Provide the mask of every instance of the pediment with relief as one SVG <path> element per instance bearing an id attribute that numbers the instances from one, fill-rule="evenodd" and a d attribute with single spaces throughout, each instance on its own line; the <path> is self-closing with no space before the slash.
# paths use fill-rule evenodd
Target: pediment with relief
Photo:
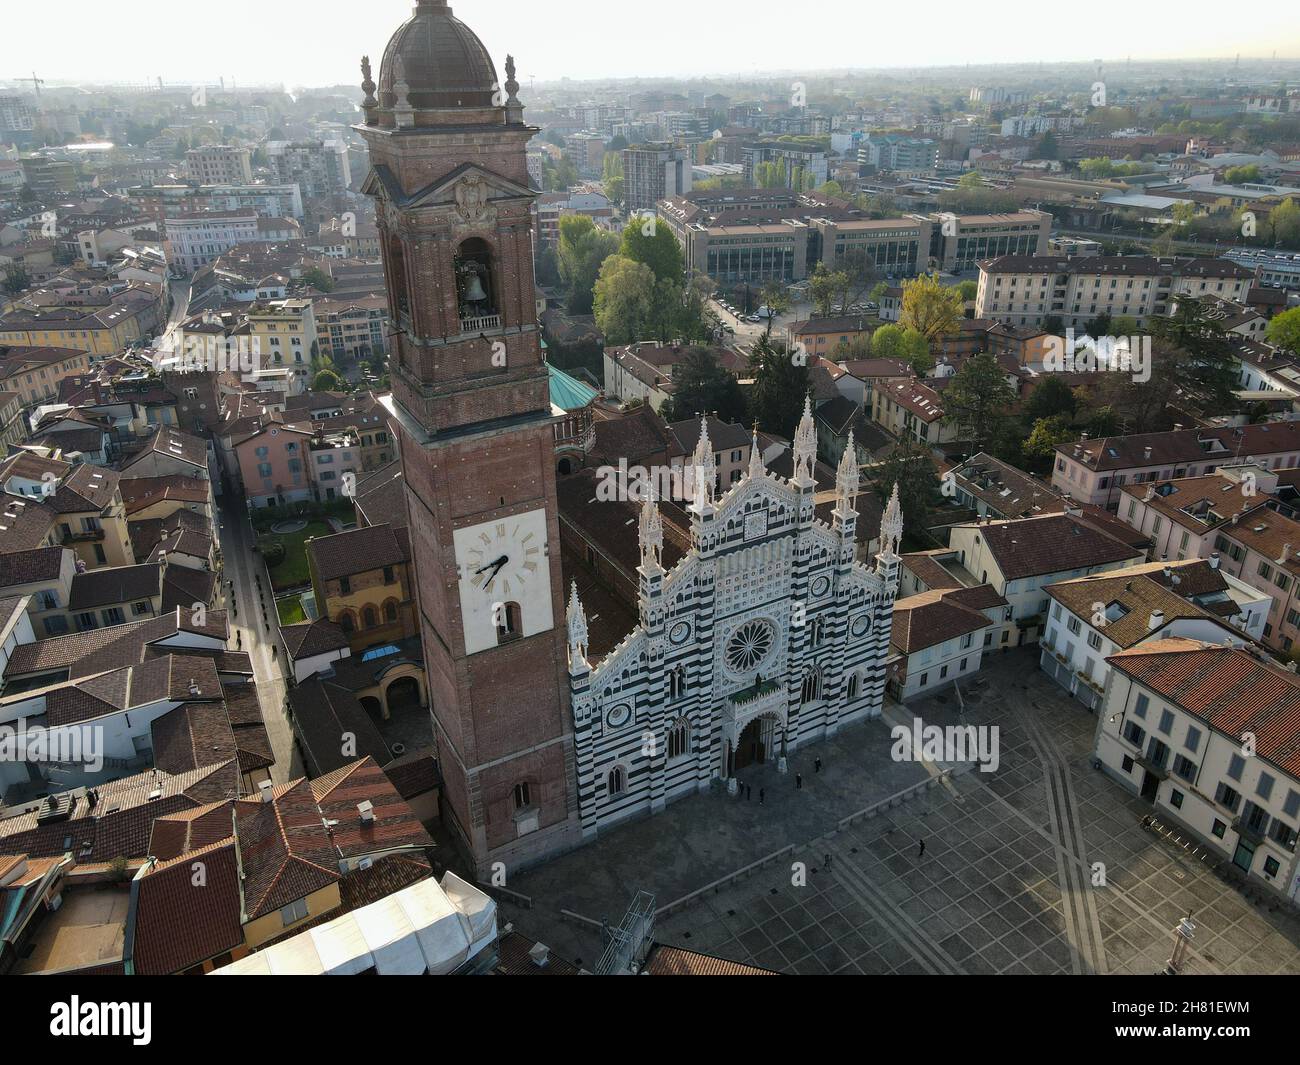
<path id="1" fill-rule="evenodd" d="M 363 194 L 377 195 L 401 208 L 438 207 L 451 207 L 459 224 L 484 225 L 496 219 L 496 202 L 529 199 L 536 195 L 531 189 L 475 164 L 464 164 L 449 174 L 411 194 L 404 193 L 390 169 L 384 163 L 373 166 L 361 190 Z"/>

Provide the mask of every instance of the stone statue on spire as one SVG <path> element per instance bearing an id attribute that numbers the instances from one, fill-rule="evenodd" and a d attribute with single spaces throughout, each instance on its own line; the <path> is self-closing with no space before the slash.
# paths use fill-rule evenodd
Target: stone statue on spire
<path id="1" fill-rule="evenodd" d="M 860 476 L 852 430 L 850 430 L 844 451 L 839 462 L 836 475 L 836 489 L 838 505 L 846 511 L 852 511 L 860 485 Z"/>
<path id="2" fill-rule="evenodd" d="M 899 501 L 898 486 L 896 482 L 893 489 L 883 514 L 880 533 L 881 547 L 881 553 L 888 555 L 896 555 L 903 533 L 903 517 Z"/>
<path id="3" fill-rule="evenodd" d="M 649 569 L 659 567 L 661 563 L 664 533 L 661 515 L 652 490 L 647 487 L 644 492 L 639 524 L 639 540 L 641 565 Z"/>
<path id="4" fill-rule="evenodd" d="M 692 458 L 693 493 L 696 505 L 702 507 L 714 501 L 716 474 L 716 464 L 712 445 L 708 435 L 707 416 L 701 414 L 701 425 L 700 436 Z"/>
<path id="5" fill-rule="evenodd" d="M 579 657 L 585 659 L 588 643 L 588 629 L 584 611 L 579 598 L 576 581 L 572 581 L 571 594 L 567 610 L 567 630 L 571 664 Z"/>
<path id="6" fill-rule="evenodd" d="M 809 482 L 815 483 L 814 469 L 817 443 L 810 396 L 806 396 L 803 414 L 796 429 L 793 444 L 793 480 L 805 479 Z"/>
<path id="7" fill-rule="evenodd" d="M 370 116 L 369 113 L 378 106 L 378 101 L 374 94 L 376 85 L 372 77 L 372 70 L 368 55 L 363 55 L 361 62 L 361 71 L 363 75 L 362 87 L 364 95 L 362 106 L 367 113 L 367 120 Z"/>

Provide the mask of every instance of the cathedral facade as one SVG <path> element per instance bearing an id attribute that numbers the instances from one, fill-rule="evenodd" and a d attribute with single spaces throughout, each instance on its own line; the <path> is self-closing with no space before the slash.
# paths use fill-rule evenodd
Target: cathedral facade
<path id="1" fill-rule="evenodd" d="M 815 428 L 807 406 L 794 440 L 794 470 L 789 480 L 764 469 L 756 442 L 747 474 L 718 498 L 706 422 L 692 460 L 696 490 L 691 507 L 691 550 L 668 572 L 662 566 L 663 526 L 657 506 L 646 493 L 640 515 L 639 625 L 594 668 L 587 660 L 587 623 L 575 585 L 567 610 L 569 682 L 576 750 L 580 823 L 584 840 L 628 817 L 660 811 L 673 798 L 708 789 L 716 779 L 734 792 L 737 772 L 756 762 L 773 762 L 784 772 L 787 756 L 800 746 L 834 734 L 842 725 L 880 715 L 898 573 L 902 520 L 895 489 L 882 522 L 880 551 L 872 568 L 854 561 L 858 469 L 850 446 L 839 466 L 831 525 L 814 518 Z"/>

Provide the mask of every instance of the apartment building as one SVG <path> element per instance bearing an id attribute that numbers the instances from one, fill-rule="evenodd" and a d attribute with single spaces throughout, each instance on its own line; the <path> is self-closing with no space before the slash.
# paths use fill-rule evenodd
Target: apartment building
<path id="1" fill-rule="evenodd" d="M 973 269 L 987 259 L 998 257 L 1036 257 L 1046 254 L 1053 217 L 1044 211 L 1026 210 L 1008 213 L 960 215 L 940 212 L 929 215 L 932 226 L 931 254 L 937 268 L 943 271 L 961 271 Z M 977 305 L 976 317 L 993 317 L 980 312 Z"/>
<path id="2" fill-rule="evenodd" d="M 1040 668 L 1090 710 L 1101 703 L 1109 673 L 1108 656 L 1142 643 L 1177 636 L 1240 646 L 1261 638 L 1272 603 L 1270 597 L 1222 570 L 1217 557 L 1206 560 L 1191 559 L 1180 562 L 1153 562 L 1047 585 L 1045 589 L 1052 602 L 1046 631 L 1041 642 Z"/>
<path id="3" fill-rule="evenodd" d="M 232 248 L 249 243 L 270 243 L 301 239 L 302 232 L 297 222 L 289 218 L 263 218 L 254 211 L 214 211 L 196 215 L 170 216 L 165 219 L 166 239 L 169 248 L 168 259 L 174 270 L 189 274 L 213 262 Z"/>
<path id="4" fill-rule="evenodd" d="M 1278 487 L 1277 473 L 1254 463 L 1224 465 L 1211 473 L 1199 476 L 1123 485 L 1116 516 L 1150 538 L 1153 558 L 1178 560 L 1210 557 L 1215 552 L 1218 530 L 1235 524 L 1241 516 L 1265 503 Z"/>
<path id="5" fill-rule="evenodd" d="M 653 211 L 660 200 L 689 193 L 692 186 L 692 170 L 689 150 L 665 145 L 640 145 L 623 149 L 622 153 L 624 176 L 624 200 L 628 210 Z"/>
<path id="6" fill-rule="evenodd" d="M 266 147 L 268 162 L 277 182 L 285 184 L 297 183 L 304 197 L 321 197 L 345 191 L 350 187 L 352 178 L 347 146 L 340 140 L 305 140 L 301 141 L 268 141 Z"/>
<path id="7" fill-rule="evenodd" d="M 962 586 L 989 584 L 1008 601 L 1008 613 L 995 638 L 998 646 L 1015 646 L 1035 642 L 1047 624 L 1050 601 L 1046 587 L 1065 580 L 1143 563 L 1142 552 L 1110 536 L 1081 517 L 1066 512 L 1016 520 L 967 523 L 950 527 L 949 548 L 926 554 L 946 568 Z"/>
<path id="8" fill-rule="evenodd" d="M 940 394 L 922 381 L 910 378 L 880 382 L 873 390 L 870 412 L 872 420 L 896 437 L 909 437 L 919 443 L 931 446 L 952 442 L 958 439 L 959 429 L 955 423 L 946 422 Z"/>
<path id="9" fill-rule="evenodd" d="M 0 349 L 10 346 L 41 349 L 55 357 L 51 349 L 69 349 L 97 356 L 115 355 L 135 341 L 153 336 L 163 325 L 166 315 L 165 290 L 159 285 L 134 283 L 127 287 L 100 291 L 90 294 L 75 293 L 35 307 L 20 306 L 0 316 Z"/>
<path id="10" fill-rule="evenodd" d="M 1149 317 L 1168 315 L 1174 308 L 1173 296 L 1214 296 L 1241 303 L 1254 283 L 1254 272 L 1227 259 L 1201 258 L 1159 258 L 1148 256 L 1100 256 L 1076 257 L 1048 255 L 1040 253 L 1003 254 L 995 252 L 979 256 L 979 276 L 975 316 L 1021 325 L 1040 325 L 1045 317 L 1059 317 L 1065 326 L 1079 328 L 1102 314 L 1135 318 L 1142 325 Z"/>
<path id="11" fill-rule="evenodd" d="M 886 688 L 894 698 L 904 702 L 919 696 L 927 696 L 968 678 L 980 670 L 984 652 L 994 648 L 994 634 L 1004 620 L 1008 602 L 988 585 L 932 590 L 896 599 L 892 620 L 891 651 L 898 658 Z"/>
<path id="12" fill-rule="evenodd" d="M 742 147 L 741 159 L 744 169 L 744 184 L 751 188 L 764 183 L 759 180 L 760 166 L 775 164 L 783 176 L 783 186 L 798 191 L 817 189 L 828 180 L 828 165 L 826 153 L 818 148 L 787 142 L 765 142 Z"/>
<path id="13" fill-rule="evenodd" d="M 319 338 L 313 300 L 299 298 L 288 298 L 252 304 L 244 313 L 252 351 L 261 357 L 259 367 L 254 373 L 255 378 L 264 371 L 273 374 L 284 371 L 291 375 L 292 393 L 302 392 L 308 387 L 312 360 L 319 353 Z"/>
<path id="14" fill-rule="evenodd" d="M 1300 641 L 1300 590 L 1296 587 L 1300 578 L 1300 523 L 1265 504 L 1239 515 L 1215 531 L 1214 548 L 1224 570 L 1271 597 L 1271 607 L 1261 640 L 1270 648 L 1289 655 Z"/>
<path id="15" fill-rule="evenodd" d="M 1057 446 L 1052 485 L 1079 502 L 1096 504 L 1112 511 L 1117 510 L 1124 485 L 1202 476 L 1213 472 L 1222 466 L 1239 464 L 1245 459 L 1272 471 L 1300 466 L 1300 422 L 1273 422 L 1239 426 L 1211 427 L 1081 440 Z"/>
<path id="16" fill-rule="evenodd" d="M 856 155 L 859 164 L 874 167 L 879 170 L 904 171 L 933 170 L 938 166 L 940 147 L 938 140 L 890 134 L 872 134 L 861 141 Z"/>
<path id="17" fill-rule="evenodd" d="M 387 297 L 381 295 L 341 301 L 321 299 L 312 301 L 321 354 L 327 354 L 337 362 L 368 359 L 387 353 L 386 340 L 390 329 Z"/>
<path id="18" fill-rule="evenodd" d="M 600 178 L 603 173 L 606 140 L 601 134 L 585 131 L 573 134 L 565 138 L 566 149 L 580 176 L 587 178 Z"/>
<path id="19" fill-rule="evenodd" d="M 1294 723 L 1300 711 L 1300 681 L 1295 674 L 1241 648 L 1171 637 L 1110 655 L 1111 677 L 1098 719 L 1094 752 L 1104 771 L 1129 791 L 1151 804 L 1160 821 L 1172 821 L 1190 830 L 1212 850 L 1256 881 L 1295 901 L 1300 894 L 1300 871 L 1297 867 L 1297 828 L 1300 824 L 1300 751 L 1297 747 Z M 1254 736 L 1253 754 L 1243 752 L 1244 734 Z"/>
<path id="20" fill-rule="evenodd" d="M 203 145 L 188 150 L 185 155 L 185 172 L 188 179 L 201 185 L 227 185 L 252 184 L 251 152 L 247 148 L 227 145 Z"/>
<path id="21" fill-rule="evenodd" d="M 90 356 L 87 351 L 80 348 L 33 345 L 12 342 L 8 337 L 12 334 L 27 336 L 31 333 L 15 330 L 8 334 L 0 330 L 0 384 L 7 392 L 16 393 L 22 407 L 31 407 L 42 401 L 57 399 L 60 380 L 67 376 L 87 371 L 90 366 Z"/>

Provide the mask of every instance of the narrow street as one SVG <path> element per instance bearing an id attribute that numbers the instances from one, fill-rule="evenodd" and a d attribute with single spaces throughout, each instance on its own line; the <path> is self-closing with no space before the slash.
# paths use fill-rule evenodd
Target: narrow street
<path id="1" fill-rule="evenodd" d="M 282 650 L 276 655 L 278 626 L 270 583 L 260 555 L 252 551 L 253 533 L 245 512 L 242 498 L 225 493 L 218 502 L 220 527 L 219 536 L 224 566 L 223 579 L 233 583 L 234 608 L 230 612 L 230 634 L 235 648 L 249 653 L 262 712 L 276 761 L 271 773 L 276 783 L 283 783 L 305 772 L 294 744 L 292 730 L 284 709 L 287 686 L 284 679 L 284 655 Z M 263 612 L 255 575 L 261 576 Z M 228 607 L 232 589 L 227 584 L 226 591 Z"/>

